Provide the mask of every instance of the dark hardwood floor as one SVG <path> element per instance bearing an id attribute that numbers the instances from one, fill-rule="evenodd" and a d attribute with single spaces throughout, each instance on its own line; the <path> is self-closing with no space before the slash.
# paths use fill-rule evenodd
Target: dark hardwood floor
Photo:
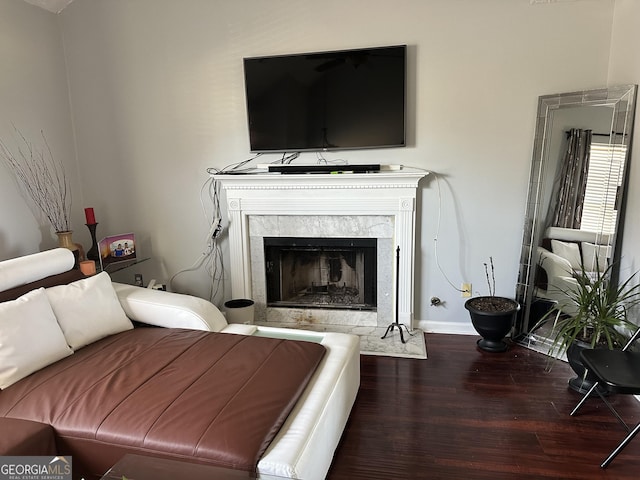
<path id="1" fill-rule="evenodd" d="M 516 345 L 503 354 L 491 354 L 477 350 L 475 343 L 478 337 L 435 334 L 426 334 L 428 360 L 361 356 L 361 388 L 327 478 L 331 480 L 354 479 L 543 479 L 636 479 L 640 477 L 640 436 L 635 438 L 605 471 L 598 466 L 627 433 L 597 397 L 589 400 L 576 418 L 568 415 L 581 397 L 567 388 L 567 380 L 571 375 L 569 367 L 563 362 L 555 362 L 551 372 L 545 372 L 548 357 Z M 640 403 L 630 396 L 617 396 L 611 400 L 629 424 L 635 425 L 640 420 Z"/>

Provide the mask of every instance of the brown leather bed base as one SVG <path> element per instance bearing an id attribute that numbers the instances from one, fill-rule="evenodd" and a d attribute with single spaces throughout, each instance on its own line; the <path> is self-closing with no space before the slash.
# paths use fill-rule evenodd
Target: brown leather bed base
<path id="1" fill-rule="evenodd" d="M 53 425 L 59 454 L 73 456 L 75 474 L 79 467 L 87 474 L 102 474 L 125 453 L 136 453 L 254 471 L 258 461 L 295 404 L 325 353 L 325 347 L 315 343 L 178 329 L 138 328 L 96 342 L 18 382 L 0 393 L 0 417 L 21 418 Z"/>

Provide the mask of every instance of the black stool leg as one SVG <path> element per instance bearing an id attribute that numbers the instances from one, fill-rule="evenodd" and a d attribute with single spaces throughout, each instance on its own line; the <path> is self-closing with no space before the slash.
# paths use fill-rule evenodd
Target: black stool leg
<path id="1" fill-rule="evenodd" d="M 570 414 L 570 416 L 574 416 L 586 401 L 590 395 L 594 392 L 598 385 L 598 382 L 595 382 L 593 386 L 590 389 L 583 397 Z"/>
<path id="2" fill-rule="evenodd" d="M 640 430 L 640 422 L 625 438 L 611 453 L 605 460 L 601 465 L 601 468 L 606 468 L 613 460 L 626 446 L 635 436 Z"/>

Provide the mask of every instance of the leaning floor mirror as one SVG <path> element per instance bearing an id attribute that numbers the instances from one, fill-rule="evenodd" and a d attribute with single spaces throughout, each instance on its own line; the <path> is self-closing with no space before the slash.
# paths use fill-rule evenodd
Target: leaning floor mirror
<path id="1" fill-rule="evenodd" d="M 550 309 L 571 315 L 571 302 L 567 302 L 564 284 L 574 271 L 596 269 L 600 271 L 608 266 L 615 281 L 620 251 L 621 231 L 624 219 L 625 193 L 636 99 L 637 85 L 624 85 L 614 87 L 542 96 L 539 100 L 519 274 L 516 296 L 522 307 L 515 326 L 514 337 L 524 344 L 541 351 L 548 350 L 549 342 L 544 328 L 530 335 L 531 330 Z"/>

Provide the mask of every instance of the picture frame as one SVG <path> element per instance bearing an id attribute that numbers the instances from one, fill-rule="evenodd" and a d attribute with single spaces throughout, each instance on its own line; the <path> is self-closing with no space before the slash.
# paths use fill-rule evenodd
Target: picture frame
<path id="1" fill-rule="evenodd" d="M 136 261 L 136 243 L 134 233 L 125 233 L 105 237 L 99 241 L 98 247 L 100 255 L 100 264 L 102 271 L 107 270 L 110 265 L 121 264 L 125 262 L 132 263 Z"/>

